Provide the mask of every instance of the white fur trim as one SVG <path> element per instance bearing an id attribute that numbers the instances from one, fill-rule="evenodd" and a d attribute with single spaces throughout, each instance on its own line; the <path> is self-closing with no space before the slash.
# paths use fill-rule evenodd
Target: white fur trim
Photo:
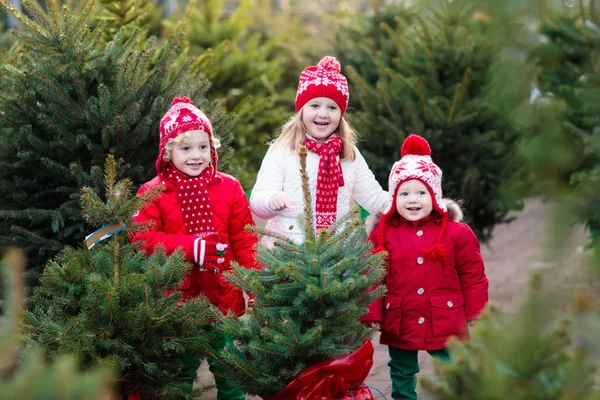
<path id="1" fill-rule="evenodd" d="M 201 267 L 204 263 L 204 260 L 206 248 L 206 242 L 205 240 L 201 240 L 200 245 L 200 254 L 199 265 L 201 265 Z"/>

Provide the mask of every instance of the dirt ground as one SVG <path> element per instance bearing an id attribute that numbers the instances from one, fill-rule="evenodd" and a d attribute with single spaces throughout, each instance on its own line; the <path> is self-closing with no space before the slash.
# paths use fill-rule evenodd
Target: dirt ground
<path id="1" fill-rule="evenodd" d="M 514 311 L 526 289 L 531 272 L 535 270 L 542 270 L 556 280 L 555 286 L 567 302 L 577 285 L 588 280 L 590 274 L 587 270 L 586 263 L 587 258 L 582 249 L 587 237 L 582 227 L 575 227 L 562 235 L 565 246 L 560 253 L 561 259 L 551 252 L 547 238 L 548 227 L 546 223 L 551 212 L 551 207 L 539 198 L 533 198 L 526 201 L 524 209 L 513 214 L 516 218 L 510 223 L 497 226 L 490 242 L 481 248 L 490 284 L 490 301 L 494 303 L 507 312 Z M 387 399 L 391 400 L 391 384 L 387 365 L 388 357 L 388 347 L 380 345 L 378 334 L 373 340 L 375 350 L 373 367 L 365 383 L 378 389 Z M 421 375 L 434 377 L 430 356 L 425 352 L 419 352 Z M 210 384 L 214 381 L 205 361 L 199 371 L 199 385 Z M 216 400 L 216 391 L 210 391 L 197 400 Z M 418 388 L 420 400 L 432 400 L 433 398 Z M 374 399 L 378 400 L 384 398 L 373 390 Z M 247 396 L 248 400 L 255 400 L 260 398 Z"/>

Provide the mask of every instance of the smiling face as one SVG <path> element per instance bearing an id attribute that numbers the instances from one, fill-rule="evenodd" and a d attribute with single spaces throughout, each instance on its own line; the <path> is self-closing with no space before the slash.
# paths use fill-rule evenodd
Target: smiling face
<path id="1" fill-rule="evenodd" d="M 425 184 L 418 180 L 414 179 L 403 182 L 399 187 L 396 196 L 396 207 L 397 211 L 401 216 L 410 221 L 417 221 L 430 215 L 433 209 L 432 198 L 430 193 Z"/>
<path id="2" fill-rule="evenodd" d="M 336 102 L 329 98 L 325 97 L 318 97 L 310 100 L 302 107 L 302 122 L 306 128 L 308 134 L 315 139 L 318 143 L 322 143 L 337 130 L 339 124 L 341 119 L 341 111 Z"/>
<path id="3" fill-rule="evenodd" d="M 174 167 L 191 177 L 199 176 L 210 164 L 211 157 L 210 150 L 210 139 L 207 132 L 199 130 L 184 132 L 183 140 L 179 140 L 180 138 L 176 138 L 171 154 L 171 161 Z"/>

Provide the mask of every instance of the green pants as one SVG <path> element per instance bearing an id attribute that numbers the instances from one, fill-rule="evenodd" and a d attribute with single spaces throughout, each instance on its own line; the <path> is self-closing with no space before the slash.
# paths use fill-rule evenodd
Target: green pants
<path id="1" fill-rule="evenodd" d="M 392 398 L 395 400 L 417 400 L 416 385 L 416 375 L 419 371 L 418 356 L 418 350 L 402 350 L 389 346 L 390 361 L 388 363 L 392 384 Z M 445 360 L 449 360 L 449 354 L 445 348 L 441 350 L 435 350 L 427 351 L 431 356 L 440 359 Z"/>
<path id="2" fill-rule="evenodd" d="M 209 365 L 209 370 L 213 373 L 217 390 L 217 400 L 245 400 L 245 394 L 239 389 L 229 383 L 226 379 L 219 377 L 217 372 L 221 370 L 219 363 L 210 356 L 207 360 Z M 178 358 L 184 366 L 180 374 L 180 377 L 189 381 L 188 397 L 191 398 L 194 381 L 201 363 L 201 359 L 197 356 L 185 355 Z M 212 350 L 219 350 L 227 344 L 233 343 L 232 338 L 221 333 L 217 333 L 216 337 L 211 343 Z"/>

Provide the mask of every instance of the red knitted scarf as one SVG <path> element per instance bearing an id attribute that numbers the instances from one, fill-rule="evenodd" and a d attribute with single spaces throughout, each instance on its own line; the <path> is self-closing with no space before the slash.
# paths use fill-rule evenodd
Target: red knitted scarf
<path id="1" fill-rule="evenodd" d="M 181 172 L 169 163 L 163 173 L 163 177 L 177 188 L 178 196 L 189 234 L 203 237 L 215 232 L 215 230 L 212 219 L 212 213 L 209 200 L 208 189 L 212 176 L 212 166 L 207 167 L 198 177 L 191 177 Z"/>
<path id="2" fill-rule="evenodd" d="M 344 180 L 341 166 L 339 160 L 339 155 L 342 149 L 342 140 L 337 136 L 332 136 L 323 143 L 319 145 L 316 141 L 306 138 L 303 143 L 309 150 L 320 156 L 316 187 L 316 203 L 315 207 L 316 225 L 317 232 L 323 228 L 327 228 L 336 221 L 337 210 L 338 188 L 344 185 Z"/>

